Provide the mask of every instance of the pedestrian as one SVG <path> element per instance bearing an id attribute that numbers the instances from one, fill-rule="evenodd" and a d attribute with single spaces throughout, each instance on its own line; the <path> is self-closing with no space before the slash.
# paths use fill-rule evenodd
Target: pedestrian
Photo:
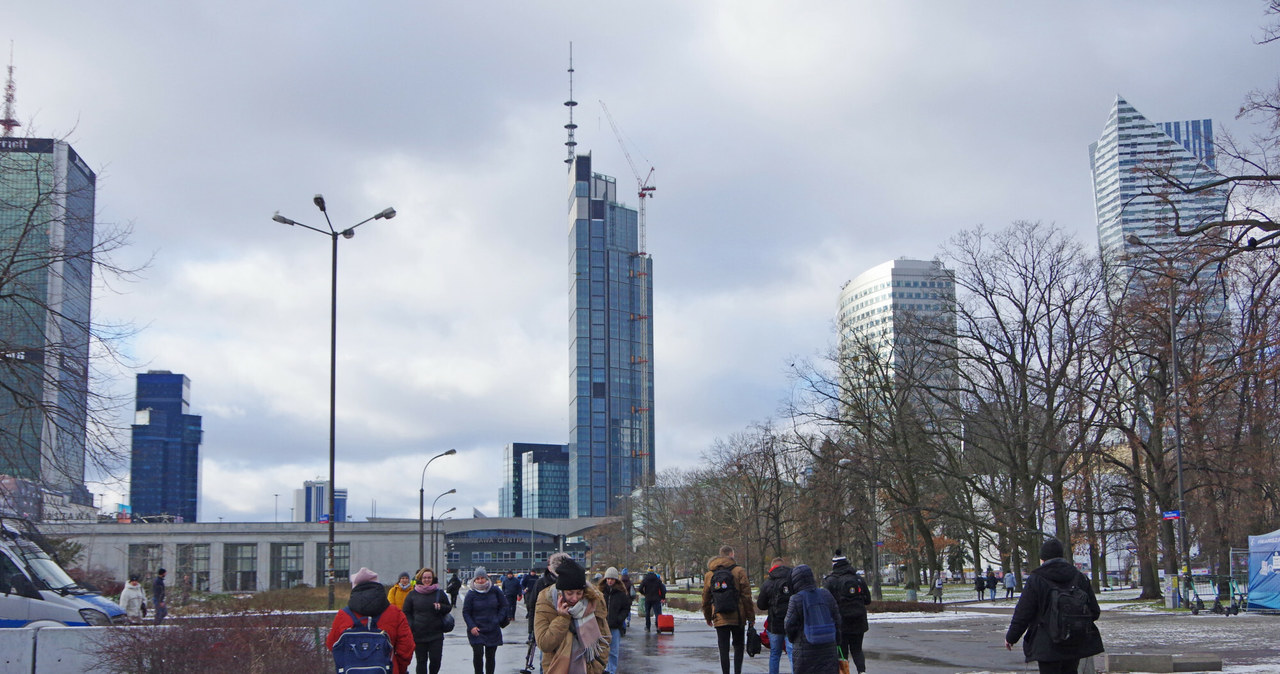
<path id="1" fill-rule="evenodd" d="M 411 575 L 406 571 L 399 574 L 396 584 L 391 586 L 387 593 L 387 597 L 390 604 L 399 607 L 403 607 L 405 598 L 408 596 L 412 586 Z"/>
<path id="2" fill-rule="evenodd" d="M 140 582 L 139 575 L 135 574 L 129 576 L 128 582 L 122 591 L 119 600 L 120 605 L 125 611 L 129 622 L 134 625 L 141 624 L 147 613 L 147 607 L 145 594 Z"/>
<path id="3" fill-rule="evenodd" d="M 863 644 L 864 637 L 869 628 L 867 616 L 867 608 L 871 599 L 869 589 L 863 579 L 857 574 L 841 551 L 837 549 L 832 560 L 832 571 L 825 580 L 824 587 L 835 598 L 840 618 L 839 627 L 839 645 L 844 651 L 844 657 L 851 660 L 857 672 L 866 672 Z"/>
<path id="4" fill-rule="evenodd" d="M 508 625 L 505 595 L 500 591 L 496 591 L 484 567 L 477 567 L 464 599 L 463 615 L 467 630 L 468 639 L 472 649 L 474 674 L 494 674 L 496 666 L 496 650 L 503 642 L 501 629 Z"/>
<path id="5" fill-rule="evenodd" d="M 741 674 L 744 654 L 746 624 L 753 624 L 755 615 L 750 582 L 745 569 L 736 565 L 734 549 L 730 546 L 725 545 L 720 548 L 719 555 L 709 561 L 702 594 L 702 611 L 707 624 L 716 628 L 722 674 L 730 674 L 729 646 L 732 640 L 733 652 L 734 674 Z"/>
<path id="6" fill-rule="evenodd" d="M 610 636 L 605 601 L 599 590 L 587 583 L 585 570 L 572 559 L 565 558 L 557 566 L 554 584 L 541 592 L 538 596 L 535 619 L 535 636 L 537 645 L 542 654 L 542 671 L 548 673 L 601 674 L 607 667 L 610 650 Z M 549 570 L 553 561 L 549 559 Z"/>
<path id="7" fill-rule="evenodd" d="M 1091 657 L 1105 651 L 1095 622 L 1101 613 L 1088 578 L 1064 558 L 1064 546 L 1058 539 L 1050 538 L 1043 543 L 1040 552 L 1041 565 L 1030 573 L 1016 606 L 1005 640 L 1006 648 L 1010 650 L 1024 635 L 1023 650 L 1027 662 L 1036 661 L 1042 674 L 1076 673 L 1082 658 Z M 1067 617 L 1066 626 L 1074 628 L 1069 638 L 1064 634 L 1052 634 L 1060 617 Z M 1057 600 L 1058 616 L 1050 616 L 1050 599 L 1054 589 L 1059 590 Z M 1089 617 L 1072 619 L 1076 611 L 1063 611 L 1070 605 Z"/>
<path id="8" fill-rule="evenodd" d="M 607 665 L 605 670 L 606 674 L 617 674 L 621 651 L 621 638 L 625 633 L 627 619 L 630 613 L 631 600 L 626 588 L 622 581 L 622 576 L 616 567 L 608 567 L 599 586 L 606 608 L 606 620 L 610 633 L 610 648 Z"/>
<path id="9" fill-rule="evenodd" d="M 446 586 L 446 590 L 449 595 L 451 606 L 457 606 L 457 596 L 462 586 L 462 583 L 458 577 L 456 569 L 452 571 L 452 575 Z"/>
<path id="10" fill-rule="evenodd" d="M 522 592 L 521 584 L 512 570 L 507 570 L 502 581 L 502 590 L 507 603 L 507 622 L 509 623 L 514 620 L 516 611 Z"/>
<path id="11" fill-rule="evenodd" d="M 643 596 L 646 633 L 651 627 L 651 616 L 662 616 L 662 605 L 666 595 L 666 586 L 654 569 L 651 566 L 638 587 L 638 591 Z"/>
<path id="12" fill-rule="evenodd" d="M 168 613 L 167 607 L 166 594 L 165 577 L 167 572 L 165 568 L 161 568 L 157 571 L 157 575 L 153 582 L 152 593 L 152 597 L 154 612 L 154 625 L 160 625 Z"/>
<path id="13" fill-rule="evenodd" d="M 637 594 L 636 588 L 630 576 L 627 568 L 622 568 L 621 573 L 622 581 L 625 588 L 632 603 L 635 601 Z M 630 627 L 631 613 L 628 612 L 626 623 L 626 627 Z"/>
<path id="14" fill-rule="evenodd" d="M 836 600 L 827 589 L 817 587 L 814 574 L 808 565 L 799 565 L 793 569 L 791 579 L 793 593 L 785 619 L 785 629 L 788 638 L 794 645 L 793 674 L 836 674 L 839 670 L 838 652 L 840 615 Z M 821 621 L 821 626 L 827 626 L 831 635 L 815 644 L 805 633 L 815 633 L 820 625 L 805 625 L 810 621 Z"/>
<path id="15" fill-rule="evenodd" d="M 529 625 L 527 641 L 529 645 L 526 657 L 526 669 L 532 672 L 535 653 L 541 653 L 537 646 L 535 635 L 536 616 L 539 599 L 543 592 L 555 585 L 557 578 L 557 571 L 561 564 L 570 559 L 568 553 L 560 552 L 549 556 L 546 572 L 539 578 L 537 583 L 534 587 L 532 599 L 526 595 L 526 603 Z"/>
<path id="16" fill-rule="evenodd" d="M 792 567 L 786 566 L 784 558 L 778 557 L 773 559 L 767 577 L 762 583 L 757 599 L 757 608 L 766 612 L 766 625 L 769 637 L 770 653 L 769 674 L 779 674 L 782 652 L 787 652 L 794 672 L 794 658 L 791 649 L 787 648 L 785 629 L 785 619 L 792 593 L 791 586 Z"/>
<path id="17" fill-rule="evenodd" d="M 974 582 L 977 593 L 977 598 L 979 601 L 983 600 L 985 594 L 986 584 L 985 578 L 983 576 L 980 569 L 975 569 L 975 580 Z"/>
<path id="18" fill-rule="evenodd" d="M 935 580 L 931 594 L 933 598 L 933 603 L 941 604 L 943 601 L 944 581 L 940 572 L 939 572 Z"/>
<path id="19" fill-rule="evenodd" d="M 452 608 L 446 593 L 438 584 L 433 569 L 423 568 L 418 572 L 415 584 L 404 600 L 403 610 L 412 633 L 417 663 L 416 674 L 436 674 L 440 671 L 444 640 L 444 631 L 443 620 L 450 612 Z"/>
<path id="20" fill-rule="evenodd" d="M 997 577 L 993 569 L 989 567 L 987 572 L 987 576 L 985 580 L 987 588 L 989 592 L 989 600 L 994 601 L 996 598 L 996 588 L 1000 585 L 1000 581 Z"/>
<path id="21" fill-rule="evenodd" d="M 541 569 L 535 567 L 522 581 L 523 600 L 526 610 L 528 626 L 528 641 L 533 642 L 533 619 L 537 596 L 538 588 L 541 578 Z"/>
<path id="22" fill-rule="evenodd" d="M 414 653 L 414 638 L 404 614 L 400 608 L 389 603 L 386 590 L 378 581 L 378 574 L 362 566 L 358 571 L 349 577 L 352 587 L 347 608 L 357 619 L 364 623 L 367 618 L 373 618 L 379 630 L 386 633 L 393 651 L 393 674 L 406 674 Z M 331 651 L 341 634 L 354 625 L 352 617 L 345 611 L 338 611 L 333 620 L 330 631 L 325 642 L 326 648 Z"/>

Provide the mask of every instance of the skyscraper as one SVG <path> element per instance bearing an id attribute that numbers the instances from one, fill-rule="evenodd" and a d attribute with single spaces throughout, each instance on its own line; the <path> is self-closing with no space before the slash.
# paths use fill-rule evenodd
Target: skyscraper
<path id="1" fill-rule="evenodd" d="M 1208 219 L 1223 217 L 1227 194 L 1217 189 L 1187 195 L 1173 189 L 1142 168 L 1156 168 L 1185 185 L 1199 185 L 1217 178 L 1212 119 L 1152 123 L 1123 98 L 1117 95 L 1099 140 L 1089 146 L 1099 241 L 1103 260 L 1115 266 L 1127 257 L 1149 252 L 1141 245 L 1128 240 L 1135 235 L 1145 244 L 1157 250 L 1166 250 L 1180 239 L 1172 232 L 1175 224 L 1187 230 Z"/>
<path id="2" fill-rule="evenodd" d="M 88 402 L 88 373 L 96 176 L 69 144 L 53 139 L 10 137 L 7 124 L 0 148 L 0 310 L 0 472 L 67 495 L 71 503 L 92 507 L 92 500 L 84 485 Z"/>
<path id="3" fill-rule="evenodd" d="M 200 488 L 200 471 L 199 450 L 202 440 L 202 416 L 189 414 L 190 381 L 185 375 L 164 371 L 151 371 L 137 375 L 136 414 L 132 430 L 131 505 L 134 518 L 170 516 L 179 521 L 196 522 L 198 517 Z"/>
<path id="4" fill-rule="evenodd" d="M 612 513 L 634 488 L 645 485 L 654 471 L 654 448 L 652 336 L 652 261 L 640 245 L 640 223 L 638 211 L 619 202 L 615 178 L 593 172 L 591 156 L 570 153 L 569 166 L 570 380 L 569 497 L 570 517 L 601 516 Z"/>
<path id="5" fill-rule="evenodd" d="M 504 482 L 500 490 L 500 517 L 528 517 L 569 518 L 568 453 L 566 445 L 525 443 L 510 443 L 504 451 Z"/>
<path id="6" fill-rule="evenodd" d="M 314 481 L 304 481 L 304 488 L 295 490 L 293 521 L 298 522 L 328 522 L 328 489 L 330 483 L 326 480 L 316 480 Z M 344 487 L 334 490 L 334 510 L 336 514 L 335 522 L 346 522 L 346 507 L 348 492 Z"/>

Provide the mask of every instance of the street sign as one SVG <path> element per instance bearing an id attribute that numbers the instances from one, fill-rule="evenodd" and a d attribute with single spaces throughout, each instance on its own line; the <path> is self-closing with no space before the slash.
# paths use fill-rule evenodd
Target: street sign
<path id="1" fill-rule="evenodd" d="M 1164 520 L 1173 520 L 1180 519 L 1180 511 L 1176 510 L 1170 511 L 1163 511 L 1162 514 Z"/>
<path id="2" fill-rule="evenodd" d="M 875 541 L 874 545 L 877 547 L 882 547 L 886 544 L 885 543 L 884 541 Z"/>

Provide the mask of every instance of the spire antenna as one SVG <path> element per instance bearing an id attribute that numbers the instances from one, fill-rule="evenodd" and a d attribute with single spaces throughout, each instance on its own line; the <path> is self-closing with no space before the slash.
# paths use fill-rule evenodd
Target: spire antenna
<path id="1" fill-rule="evenodd" d="M 572 42 L 570 42 L 569 49 L 569 97 L 564 104 L 568 109 L 569 115 L 569 122 L 563 126 L 567 131 L 567 140 L 565 144 L 567 148 L 567 158 L 564 160 L 566 164 L 572 165 L 575 158 L 575 148 L 577 144 L 575 140 L 575 131 L 577 127 L 573 120 L 573 110 L 577 106 L 577 102 L 573 98 L 573 75 L 574 71 L 573 64 Z"/>
<path id="2" fill-rule="evenodd" d="M 4 129 L 0 133 L 0 137 L 8 137 L 12 135 L 13 130 L 22 125 L 15 119 L 14 110 L 14 105 L 16 98 L 16 90 L 14 78 L 13 51 L 13 43 L 11 40 L 10 58 L 7 70 L 7 79 L 4 90 L 3 117 L 0 117 L 0 126 Z"/>

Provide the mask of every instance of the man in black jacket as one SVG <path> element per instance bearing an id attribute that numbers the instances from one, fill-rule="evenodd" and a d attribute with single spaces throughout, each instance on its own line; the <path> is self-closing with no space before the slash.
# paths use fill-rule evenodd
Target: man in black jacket
<path id="1" fill-rule="evenodd" d="M 1100 635 L 1094 622 L 1100 615 L 1100 610 L 1088 579 L 1064 558 L 1064 545 L 1056 539 L 1050 537 L 1042 546 L 1040 552 L 1041 566 L 1031 572 L 1016 606 L 1005 640 L 1006 648 L 1010 649 L 1025 634 L 1023 649 L 1026 661 L 1037 661 L 1040 673 L 1076 673 L 1081 659 L 1102 653 L 1104 649 Z M 1090 618 L 1085 629 L 1077 636 L 1063 643 L 1055 643 L 1048 626 L 1050 616 L 1052 589 L 1066 592 L 1076 587 L 1084 592 Z"/>
<path id="2" fill-rule="evenodd" d="M 856 672 L 866 672 L 865 655 L 863 649 L 864 634 L 868 631 L 867 607 L 871 599 L 869 589 L 863 579 L 858 575 L 840 549 L 837 549 L 832 559 L 832 572 L 826 577 L 824 586 L 836 600 L 841 619 L 840 630 L 840 647 L 844 653 L 844 658 L 852 660 Z"/>
<path id="3" fill-rule="evenodd" d="M 645 599 L 645 630 L 650 632 L 651 624 L 651 615 L 661 616 L 662 603 L 665 598 L 666 590 L 665 585 L 652 567 L 648 571 L 638 587 L 638 591 Z"/>
<path id="4" fill-rule="evenodd" d="M 782 651 L 787 652 L 794 672 L 794 661 L 791 649 L 786 647 L 785 620 L 791 596 L 790 578 L 792 570 L 781 556 L 773 559 L 767 578 L 762 584 L 757 599 L 757 608 L 766 613 L 770 640 L 770 651 L 769 674 L 779 674 Z"/>

